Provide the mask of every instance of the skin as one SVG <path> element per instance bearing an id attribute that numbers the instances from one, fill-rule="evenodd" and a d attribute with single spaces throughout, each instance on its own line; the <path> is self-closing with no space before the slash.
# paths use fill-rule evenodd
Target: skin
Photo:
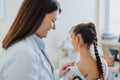
<path id="1" fill-rule="evenodd" d="M 70 68 L 67 67 L 72 66 L 74 66 L 75 62 L 69 62 L 65 64 L 64 64 L 60 70 L 60 77 L 64 76 L 64 74 L 70 71 Z M 69 77 L 70 79 L 68 80 L 73 80 L 73 75 L 74 75 L 74 74 Z"/>
<path id="2" fill-rule="evenodd" d="M 73 33 L 71 33 L 72 44 L 75 51 L 80 53 L 80 60 L 76 63 L 78 68 L 80 71 L 82 75 L 84 75 L 88 74 L 89 75 L 85 78 L 88 80 L 94 80 L 100 78 L 98 76 L 98 72 L 96 64 L 96 62 L 91 56 L 90 51 L 87 44 L 84 44 L 84 42 L 81 35 L 80 34 L 76 35 Z M 72 80 L 71 78 L 70 80 Z"/>
<path id="3" fill-rule="evenodd" d="M 59 14 L 58 10 L 53 12 L 52 13 L 46 14 L 44 19 L 43 20 L 43 21 L 38 29 L 35 33 L 37 35 L 41 38 L 46 38 L 48 33 L 48 31 L 52 30 L 51 29 L 55 30 L 55 22 L 57 18 L 58 13 Z"/>

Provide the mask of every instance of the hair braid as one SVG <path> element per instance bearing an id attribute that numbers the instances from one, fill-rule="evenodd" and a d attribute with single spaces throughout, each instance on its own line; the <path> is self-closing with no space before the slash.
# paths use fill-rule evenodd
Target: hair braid
<path id="1" fill-rule="evenodd" d="M 96 60 L 97 64 L 97 66 L 99 73 L 99 77 L 102 78 L 103 78 L 103 80 L 104 80 L 103 72 L 103 70 L 102 63 L 98 52 L 97 45 L 98 47 L 97 40 L 96 33 L 94 36 L 93 34 L 93 39 L 94 49 L 97 62 Z"/>
<path id="2" fill-rule="evenodd" d="M 90 22 L 86 24 L 85 23 L 79 24 L 72 28 L 72 31 L 76 34 L 74 35 L 81 34 L 85 45 L 86 44 L 87 44 L 89 48 L 91 44 L 92 45 L 93 43 L 94 47 L 94 48 L 96 59 L 97 68 L 99 73 L 99 77 L 102 78 L 103 78 L 103 80 L 104 80 L 102 63 L 98 52 L 97 45 L 98 47 L 97 40 L 97 33 L 95 27 L 96 26 L 92 23 Z"/>
<path id="3" fill-rule="evenodd" d="M 98 52 L 97 45 L 98 47 L 97 40 L 98 42 L 97 37 L 97 33 L 95 27 L 96 26 L 92 23 L 88 23 L 88 27 L 91 32 L 93 39 L 94 49 L 97 62 L 96 60 L 97 64 L 97 66 L 99 73 L 99 77 L 102 78 L 103 78 L 103 80 L 104 80 L 103 72 L 103 70 L 102 63 Z"/>

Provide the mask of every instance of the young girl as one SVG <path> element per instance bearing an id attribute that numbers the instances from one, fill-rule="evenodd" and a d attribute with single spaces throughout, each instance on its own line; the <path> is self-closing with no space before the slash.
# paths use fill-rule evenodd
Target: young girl
<path id="1" fill-rule="evenodd" d="M 90 23 L 82 23 L 77 25 L 73 27 L 72 28 L 70 33 L 71 33 L 72 44 L 75 51 L 78 52 L 79 52 L 80 56 L 80 60 L 74 64 L 76 65 L 71 67 L 70 68 L 70 72 L 66 73 L 64 77 L 64 80 L 68 80 L 68 76 L 72 75 L 77 78 L 79 78 L 79 80 L 99 80 L 97 79 L 103 80 L 107 80 L 108 70 L 107 64 L 105 60 L 101 57 L 99 55 L 97 47 L 97 36 L 95 28 L 95 25 L 93 23 L 89 22 Z M 94 56 L 91 55 L 90 46 L 93 45 L 94 45 L 94 52 L 95 52 Z"/>

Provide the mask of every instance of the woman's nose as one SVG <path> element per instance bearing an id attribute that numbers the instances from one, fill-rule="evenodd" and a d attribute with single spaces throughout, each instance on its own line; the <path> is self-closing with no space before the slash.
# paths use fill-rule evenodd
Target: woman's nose
<path id="1" fill-rule="evenodd" d="M 56 27 L 55 24 L 53 24 L 52 28 L 54 31 Z"/>

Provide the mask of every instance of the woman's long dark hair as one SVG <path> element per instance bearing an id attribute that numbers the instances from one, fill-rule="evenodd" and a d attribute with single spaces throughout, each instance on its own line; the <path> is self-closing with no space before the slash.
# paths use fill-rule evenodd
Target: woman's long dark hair
<path id="1" fill-rule="evenodd" d="M 96 31 L 95 26 L 93 23 L 89 22 L 90 23 L 85 23 L 87 24 L 83 23 L 76 25 L 78 26 L 73 27 L 72 31 L 75 35 L 80 34 L 81 34 L 82 37 L 85 44 L 88 44 L 88 48 L 89 47 L 93 44 L 94 45 L 94 49 L 96 58 L 97 62 L 96 60 L 97 66 L 97 68 L 99 73 L 99 77 L 104 79 L 103 73 L 103 69 L 101 60 L 98 52 L 97 45 L 98 45 L 97 42 L 97 35 Z"/>
<path id="2" fill-rule="evenodd" d="M 61 11 L 60 6 L 58 2 L 55 0 L 23 0 L 23 2 L 19 10 L 15 20 L 14 21 L 11 27 L 3 41 L 2 46 L 2 47 L 6 49 L 15 43 L 31 35 L 38 29 L 42 22 L 46 14 L 48 14 L 54 11 L 59 10 L 59 14 Z"/>

